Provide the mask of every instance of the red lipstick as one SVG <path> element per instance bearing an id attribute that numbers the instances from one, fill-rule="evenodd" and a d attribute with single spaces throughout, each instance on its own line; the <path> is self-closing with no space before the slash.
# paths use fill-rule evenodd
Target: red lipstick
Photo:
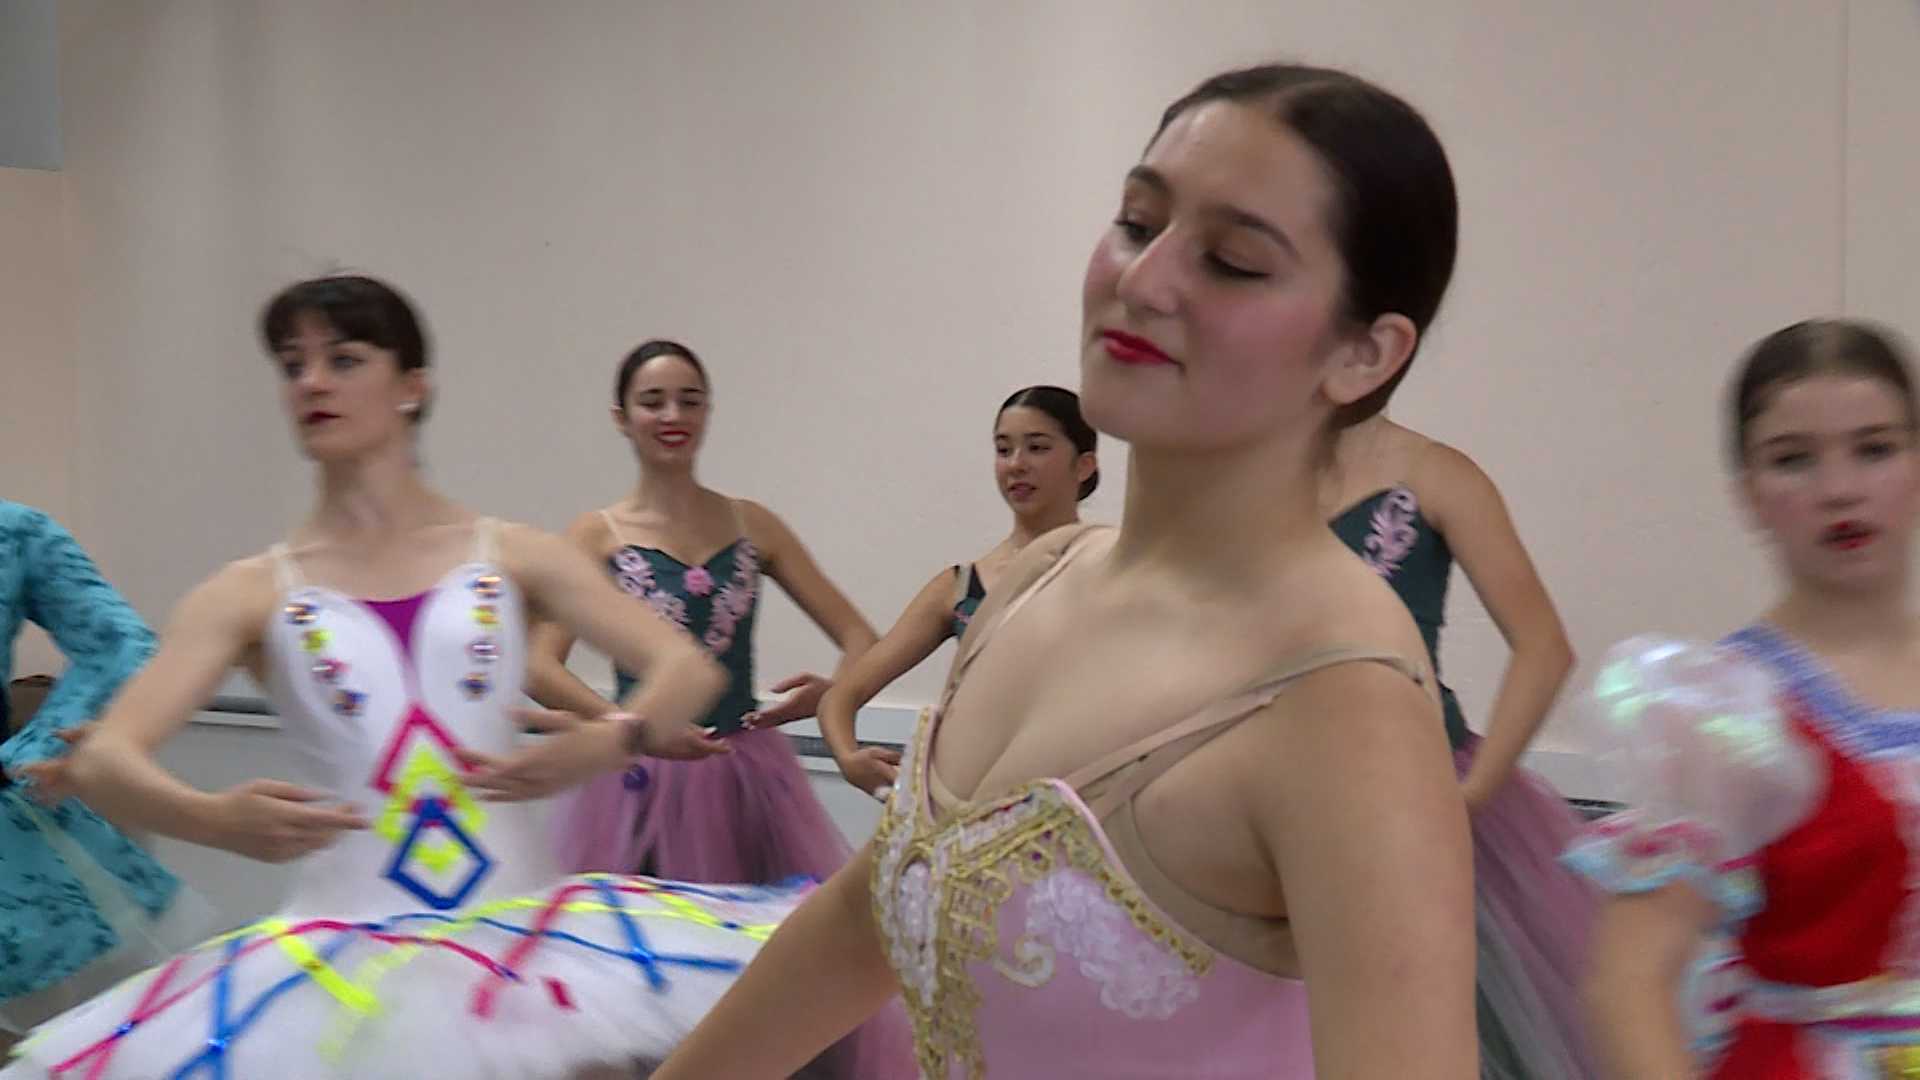
<path id="1" fill-rule="evenodd" d="M 1119 363 L 1132 366 L 1172 365 L 1176 363 L 1152 342 L 1147 339 L 1119 331 L 1107 330 L 1099 335 L 1110 358 Z"/>
<path id="2" fill-rule="evenodd" d="M 1853 551 L 1864 547 L 1874 540 L 1878 530 L 1862 522 L 1846 520 L 1830 525 L 1822 534 L 1821 544 L 1842 551 Z"/>

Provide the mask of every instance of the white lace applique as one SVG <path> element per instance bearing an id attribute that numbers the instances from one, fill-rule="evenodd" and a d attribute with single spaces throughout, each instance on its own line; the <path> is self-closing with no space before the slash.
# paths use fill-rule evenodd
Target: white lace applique
<path id="1" fill-rule="evenodd" d="M 892 871 L 902 863 L 907 845 L 898 838 L 912 831 L 909 819 L 895 822 L 896 834 L 890 835 L 882 864 L 882 880 L 896 880 L 887 908 L 889 956 L 899 972 L 903 985 L 912 988 L 929 1008 L 933 1003 L 937 973 L 938 918 L 943 891 L 953 860 L 1003 836 L 1032 817 L 1040 809 L 1037 800 L 1026 799 L 977 821 L 967 823 L 939 835 L 932 847 L 931 857 L 913 857 L 894 878 Z"/>
<path id="2" fill-rule="evenodd" d="M 933 1006 L 936 984 L 936 958 L 934 948 L 934 875 L 925 861 L 919 861 L 908 867 L 898 878 L 894 890 L 889 938 L 889 959 L 896 971 L 904 988 L 919 998 L 918 1004 L 929 1008 Z"/>
<path id="3" fill-rule="evenodd" d="M 884 922 L 890 921 L 893 915 L 889 888 L 915 835 L 915 808 L 920 797 L 916 760 L 919 740 L 916 736 L 903 752 L 894 789 L 882 811 L 878 835 L 878 855 L 875 881 L 882 886 L 876 889 L 876 900 L 879 904 Z"/>
<path id="4" fill-rule="evenodd" d="M 907 741 L 896 769 L 896 778 L 891 795 L 883 809 L 883 816 L 899 816 L 910 832 L 920 785 L 917 772 L 918 766 L 918 736 Z"/>
<path id="5" fill-rule="evenodd" d="M 1027 900 L 1026 936 L 1021 941 L 1046 945 L 1076 961 L 1081 974 L 1101 987 L 1101 1004 L 1134 1019 L 1167 1019 L 1199 996 L 1199 984 L 1187 962 L 1143 933 L 1126 910 L 1111 900 L 1102 884 L 1071 868 L 1061 868 L 1033 885 Z M 1022 955 L 1022 970 L 1034 968 L 1031 955 Z"/>
<path id="6" fill-rule="evenodd" d="M 941 848 L 957 848 L 961 855 L 970 855 L 984 845 L 996 841 L 1046 808 L 1038 798 L 1025 798 L 978 820 L 961 824 L 957 829 L 951 829 L 936 842 Z"/>
<path id="7" fill-rule="evenodd" d="M 930 867 L 923 861 L 900 871 L 916 833 L 916 802 L 919 788 L 916 757 L 922 735 L 917 734 L 904 752 L 898 773 L 898 782 L 882 814 L 874 898 L 890 960 L 905 987 L 929 1006 L 934 992 L 933 907 L 934 885 Z"/>
<path id="8" fill-rule="evenodd" d="M 882 890 L 876 895 L 890 958 L 903 984 L 930 1009 L 936 995 L 939 921 L 945 885 L 953 861 L 1001 838 L 1033 817 L 1042 808 L 1039 799 L 1026 798 L 976 821 L 962 823 L 937 835 L 930 850 L 910 855 L 916 814 L 910 799 L 917 798 L 917 785 L 911 783 L 897 792 L 885 815 L 887 831 L 876 870 Z"/>

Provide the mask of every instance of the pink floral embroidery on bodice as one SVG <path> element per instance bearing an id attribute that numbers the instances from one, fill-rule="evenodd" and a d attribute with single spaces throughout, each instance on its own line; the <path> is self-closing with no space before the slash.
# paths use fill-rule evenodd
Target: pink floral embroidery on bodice
<path id="1" fill-rule="evenodd" d="M 684 568 L 680 584 L 684 596 L 662 585 L 645 552 L 651 550 L 637 545 L 624 545 L 611 555 L 617 585 L 628 594 L 647 603 L 655 613 L 685 629 L 691 629 L 687 598 L 714 596 L 709 624 L 700 638 L 713 655 L 722 656 L 732 646 L 739 623 L 752 611 L 759 592 L 761 563 L 758 549 L 744 536 L 705 564 Z M 734 557 L 734 570 L 724 585 L 718 585 L 708 566 L 730 551 Z"/>
<path id="2" fill-rule="evenodd" d="M 1370 519 L 1370 530 L 1360 554 L 1363 561 L 1383 577 L 1391 579 L 1416 544 L 1419 536 L 1416 520 L 1419 510 L 1418 500 L 1410 489 L 1400 485 L 1386 493 Z"/>

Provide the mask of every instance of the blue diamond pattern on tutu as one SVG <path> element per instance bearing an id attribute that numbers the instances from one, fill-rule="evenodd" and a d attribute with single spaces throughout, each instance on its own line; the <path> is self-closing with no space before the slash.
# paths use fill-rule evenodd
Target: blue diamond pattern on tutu
<path id="1" fill-rule="evenodd" d="M 437 797 L 423 799 L 419 811 L 406 838 L 397 849 L 385 876 L 435 910 L 444 911 L 459 907 L 492 869 L 493 861 L 447 812 L 446 803 Z M 409 868 L 415 848 L 430 831 L 442 829 L 474 860 L 474 864 L 457 887 L 450 892 L 441 892 L 417 878 Z"/>

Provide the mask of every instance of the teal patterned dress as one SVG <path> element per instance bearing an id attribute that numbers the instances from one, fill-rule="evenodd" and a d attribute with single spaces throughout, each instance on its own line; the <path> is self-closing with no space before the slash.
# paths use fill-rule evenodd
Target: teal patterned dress
<path id="1" fill-rule="evenodd" d="M 728 674 L 727 688 L 703 721 L 703 725 L 725 735 L 740 732 L 745 717 L 756 709 L 753 637 L 761 579 L 759 551 L 743 535 L 698 566 L 690 566 L 659 549 L 630 544 L 621 546 L 608 560 L 617 585 L 630 595 L 649 604 L 657 614 L 699 638 Z M 637 683 L 633 674 L 616 668 L 616 698 L 624 698 Z"/>
<path id="2" fill-rule="evenodd" d="M 65 748 L 55 733 L 98 717 L 123 681 L 144 665 L 156 646 L 153 634 L 99 572 L 72 536 L 43 512 L 0 499 L 0 686 L 12 679 L 12 648 L 24 621 L 44 627 L 67 657 L 69 665 L 32 719 L 0 745 L 0 881 L 0 1018 L 10 1000 L 49 987 L 72 975 L 120 945 L 120 937 L 57 847 L 90 857 L 149 917 L 157 917 L 170 906 L 180 886 L 174 877 L 112 826 L 74 799 L 48 809 L 29 800 L 20 767 L 58 755 Z"/>
<path id="3" fill-rule="evenodd" d="M 1374 494 L 1347 508 L 1329 522 L 1336 535 L 1396 590 L 1422 634 L 1436 679 L 1440 678 L 1440 638 L 1444 626 L 1448 592 L 1454 560 L 1446 538 L 1421 515 L 1412 491 L 1404 487 L 1394 487 Z M 1449 744 L 1457 750 L 1468 743 L 1469 729 L 1455 693 L 1441 681 L 1440 689 Z"/>

